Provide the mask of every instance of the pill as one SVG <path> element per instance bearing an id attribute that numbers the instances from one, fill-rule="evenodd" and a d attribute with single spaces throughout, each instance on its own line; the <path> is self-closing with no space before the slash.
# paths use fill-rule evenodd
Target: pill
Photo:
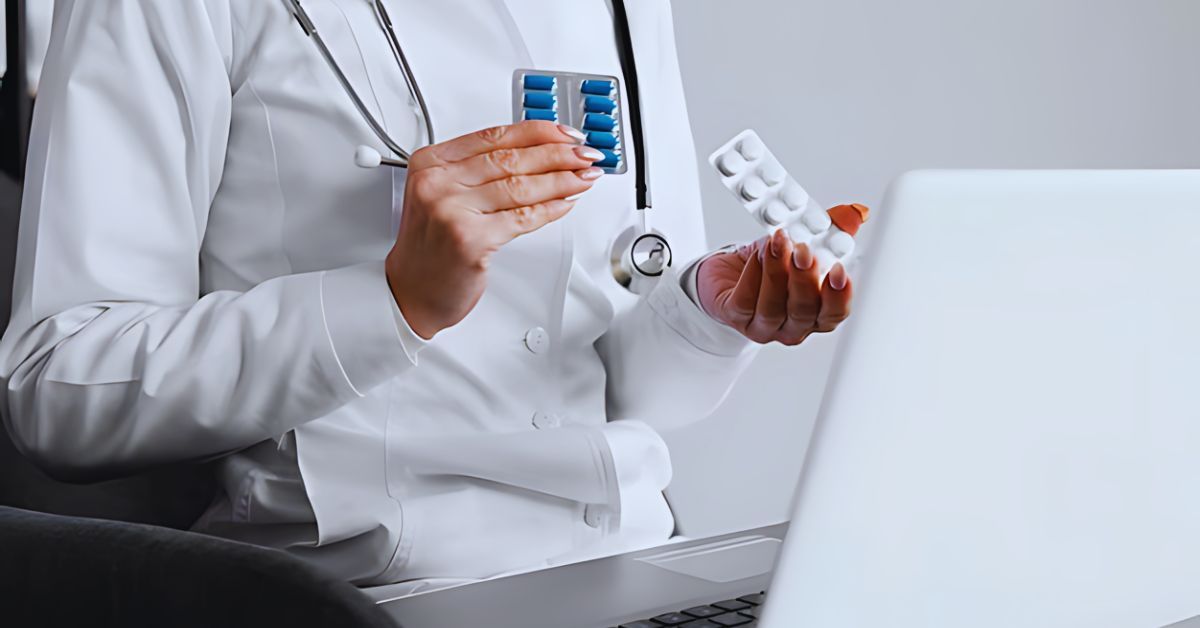
<path id="1" fill-rule="evenodd" d="M 738 150 L 747 160 L 752 161 L 759 159 L 765 154 L 765 147 L 761 141 L 756 137 L 747 137 L 738 145 Z"/>
<path id="2" fill-rule="evenodd" d="M 759 199 L 767 192 L 767 187 L 764 181 L 760 178 L 756 176 L 750 176 L 743 181 L 740 188 L 741 195 L 745 200 L 752 201 Z"/>
<path id="3" fill-rule="evenodd" d="M 556 99 L 554 95 L 550 93 L 534 92 L 525 92 L 524 97 L 523 104 L 526 109 L 554 109 L 556 105 Z"/>
<path id="4" fill-rule="evenodd" d="M 799 222 L 795 222 L 786 227 L 787 232 L 794 244 L 809 244 L 813 239 L 813 234 L 804 226 Z"/>
<path id="5" fill-rule="evenodd" d="M 526 109 L 524 113 L 524 120 L 540 120 L 557 121 L 557 111 L 550 109 Z"/>
<path id="6" fill-rule="evenodd" d="M 778 226 L 784 223 L 787 219 L 790 212 L 786 205 L 778 200 L 773 200 L 766 204 L 762 211 L 763 221 L 772 226 Z"/>
<path id="7" fill-rule="evenodd" d="M 781 196 L 784 202 L 794 211 L 802 210 L 806 205 L 809 199 L 807 194 L 800 186 L 792 184 L 786 187 L 783 191 Z"/>
<path id="8" fill-rule="evenodd" d="M 727 176 L 733 176 L 743 171 L 747 164 L 744 158 L 737 152 L 731 151 L 722 155 L 717 161 L 717 166 L 720 171 Z"/>
<path id="9" fill-rule="evenodd" d="M 610 98 L 599 96 L 586 96 L 584 100 L 584 108 L 587 113 L 597 113 L 610 114 L 616 109 L 616 104 L 614 100 Z"/>
<path id="10" fill-rule="evenodd" d="M 817 234 L 825 232 L 831 225 L 831 220 L 828 214 L 818 207 L 814 207 L 803 213 L 801 217 L 801 221 L 810 232 Z"/>
<path id="11" fill-rule="evenodd" d="M 590 113 L 585 115 L 583 126 L 584 131 L 602 131 L 609 132 L 614 130 L 616 126 L 616 120 L 611 116 L 602 114 Z"/>
<path id="12" fill-rule="evenodd" d="M 610 150 L 606 150 L 602 149 L 600 152 L 604 154 L 604 158 L 598 161 L 594 162 L 594 166 L 605 168 L 616 168 L 619 166 L 621 159 L 620 153 Z"/>
<path id="13" fill-rule="evenodd" d="M 768 185 L 773 186 L 783 182 L 787 176 L 787 172 L 780 164 L 772 162 L 764 165 L 761 171 L 761 176 Z"/>
<path id="14" fill-rule="evenodd" d="M 603 96 L 609 96 L 613 90 L 613 85 L 612 81 L 602 80 L 583 80 L 581 87 L 581 93 Z"/>
<path id="15" fill-rule="evenodd" d="M 852 253 L 855 247 L 855 242 L 852 236 L 847 233 L 840 230 L 836 230 L 830 234 L 825 245 L 836 257 L 843 258 Z"/>
<path id="16" fill-rule="evenodd" d="M 615 134 L 606 132 L 594 132 L 587 133 L 586 144 L 596 148 L 612 149 L 617 147 L 618 141 Z"/>
<path id="17" fill-rule="evenodd" d="M 555 77 L 546 75 L 525 74 L 523 82 L 523 87 L 527 90 L 554 90 L 556 82 Z"/>
<path id="18" fill-rule="evenodd" d="M 851 204 L 849 205 L 840 205 L 830 209 L 828 212 L 833 223 L 840 229 L 851 236 L 856 236 L 860 227 L 869 219 L 869 208 L 860 204 Z"/>
<path id="19" fill-rule="evenodd" d="M 814 246 L 810 245 L 815 257 L 817 267 L 820 275 L 823 279 L 834 264 L 839 261 L 838 257 L 833 254 L 826 246 Z"/>

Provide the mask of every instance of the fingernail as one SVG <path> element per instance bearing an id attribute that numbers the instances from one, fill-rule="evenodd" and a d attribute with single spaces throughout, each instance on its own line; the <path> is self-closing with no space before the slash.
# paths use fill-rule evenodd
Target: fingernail
<path id="1" fill-rule="evenodd" d="M 604 173 L 603 169 L 596 167 L 593 167 L 577 172 L 577 176 L 581 179 L 587 181 L 593 181 L 601 177 Z"/>
<path id="2" fill-rule="evenodd" d="M 776 231 L 771 238 L 770 243 L 770 250 L 773 258 L 779 258 L 782 252 L 782 247 L 781 240 L 779 236 L 780 231 Z"/>
<path id="3" fill-rule="evenodd" d="M 559 124 L 560 131 L 577 142 L 581 144 L 586 140 L 586 136 L 579 130 L 567 125 Z"/>
<path id="4" fill-rule="evenodd" d="M 604 154 L 597 149 L 585 146 L 579 146 L 574 149 L 574 151 L 579 158 L 593 163 L 601 160 L 604 158 Z"/>
<path id="5" fill-rule="evenodd" d="M 579 193 L 568 197 L 562 200 L 573 203 L 580 199 L 583 196 L 584 192 Z"/>
<path id="6" fill-rule="evenodd" d="M 829 273 L 830 286 L 831 288 L 838 291 L 843 290 L 846 286 L 848 281 L 848 277 L 844 267 L 841 263 L 836 263 Z"/>
<path id="7" fill-rule="evenodd" d="M 793 265 L 799 270 L 807 270 L 811 268 L 814 262 L 814 257 L 808 245 L 801 243 L 795 250 L 793 256 Z"/>

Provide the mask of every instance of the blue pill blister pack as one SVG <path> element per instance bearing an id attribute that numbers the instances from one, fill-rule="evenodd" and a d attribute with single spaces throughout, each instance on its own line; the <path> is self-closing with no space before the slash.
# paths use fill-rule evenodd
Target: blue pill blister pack
<path id="1" fill-rule="evenodd" d="M 546 120 L 574 127 L 586 135 L 586 144 L 599 150 L 604 154 L 604 158 L 594 164 L 609 174 L 622 174 L 627 171 L 626 148 L 621 121 L 623 112 L 620 85 L 617 77 L 609 76 L 525 69 L 514 71 L 512 87 L 514 122 L 526 120 Z"/>

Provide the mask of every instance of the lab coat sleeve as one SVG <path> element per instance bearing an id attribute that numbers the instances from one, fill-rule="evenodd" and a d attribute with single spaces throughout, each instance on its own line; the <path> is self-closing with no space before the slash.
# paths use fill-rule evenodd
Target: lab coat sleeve
<path id="1" fill-rule="evenodd" d="M 221 178 L 230 124 L 235 41 L 228 0 L 145 1 L 141 0 L 63 0 L 56 15 L 53 50 L 49 58 L 34 123 L 19 238 L 13 319 L 0 345 L 0 411 L 10 435 L 24 453 L 55 476 L 92 481 L 160 463 L 205 457 L 249 446 L 328 413 L 416 363 L 414 351 L 407 352 L 381 262 L 270 279 L 244 292 L 218 291 L 200 295 L 200 252 L 209 208 Z"/>
<path id="2" fill-rule="evenodd" d="M 649 42 L 658 48 L 650 55 L 638 47 L 639 58 L 655 58 L 656 64 L 638 67 L 653 69 L 653 74 L 641 78 L 643 110 L 647 112 L 646 139 L 652 184 L 653 206 L 647 215 L 649 226 L 668 235 L 677 267 L 685 270 L 681 273 L 669 272 L 660 278 L 652 290 L 629 307 L 618 311 L 608 331 L 597 341 L 597 348 L 605 362 L 607 377 L 607 402 L 610 419 L 635 418 L 646 422 L 661 431 L 673 428 L 707 417 L 721 402 L 756 354 L 759 347 L 731 328 L 711 318 L 686 294 L 679 275 L 687 279 L 694 265 L 708 255 L 696 157 L 676 52 L 673 25 L 669 2 L 643 3 L 640 10 L 652 12 L 638 24 L 635 42 Z"/>

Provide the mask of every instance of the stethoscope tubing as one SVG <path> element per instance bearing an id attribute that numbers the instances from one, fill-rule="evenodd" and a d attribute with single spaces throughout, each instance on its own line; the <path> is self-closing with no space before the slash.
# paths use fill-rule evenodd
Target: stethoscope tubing
<path id="1" fill-rule="evenodd" d="M 361 116 L 378 139 L 395 155 L 395 159 L 383 159 L 382 164 L 395 167 L 406 168 L 412 155 L 398 144 L 387 132 L 379 121 L 371 112 L 341 68 L 310 17 L 299 0 L 289 0 L 295 17 L 305 33 L 312 41 Z M 376 15 L 388 36 L 389 44 L 406 79 L 410 92 L 418 104 L 425 123 L 429 144 L 436 143 L 430 114 L 406 58 L 403 53 L 389 17 L 379 0 L 375 0 Z"/>
<path id="2" fill-rule="evenodd" d="M 648 164 L 644 139 L 640 88 L 634 56 L 632 35 L 624 0 L 611 0 L 618 48 L 618 54 L 629 100 L 631 133 L 634 152 L 637 156 L 635 178 L 636 208 L 641 219 L 641 234 L 622 256 L 629 258 L 623 262 L 614 258 L 618 265 L 628 262 L 631 269 L 646 277 L 659 277 L 663 269 L 643 269 L 633 255 L 643 240 L 651 245 L 650 260 L 657 259 L 661 263 L 665 252 L 664 268 L 671 265 L 671 248 L 662 234 L 649 231 L 646 222 L 646 211 L 651 205 L 650 187 L 647 174 Z M 394 154 L 394 158 L 386 157 L 370 146 L 360 146 L 355 159 L 360 166 L 370 168 L 382 165 L 402 169 L 408 168 L 412 155 L 398 144 L 370 111 L 332 54 L 300 0 L 289 0 L 293 15 L 306 35 L 311 39 L 366 124 L 387 149 Z M 394 57 L 403 74 L 409 91 L 423 119 L 429 145 L 436 143 L 430 111 L 382 0 L 372 0 L 377 20 L 385 34 Z M 628 273 L 615 267 L 614 276 Z M 633 290 L 630 284 L 623 284 Z"/>

